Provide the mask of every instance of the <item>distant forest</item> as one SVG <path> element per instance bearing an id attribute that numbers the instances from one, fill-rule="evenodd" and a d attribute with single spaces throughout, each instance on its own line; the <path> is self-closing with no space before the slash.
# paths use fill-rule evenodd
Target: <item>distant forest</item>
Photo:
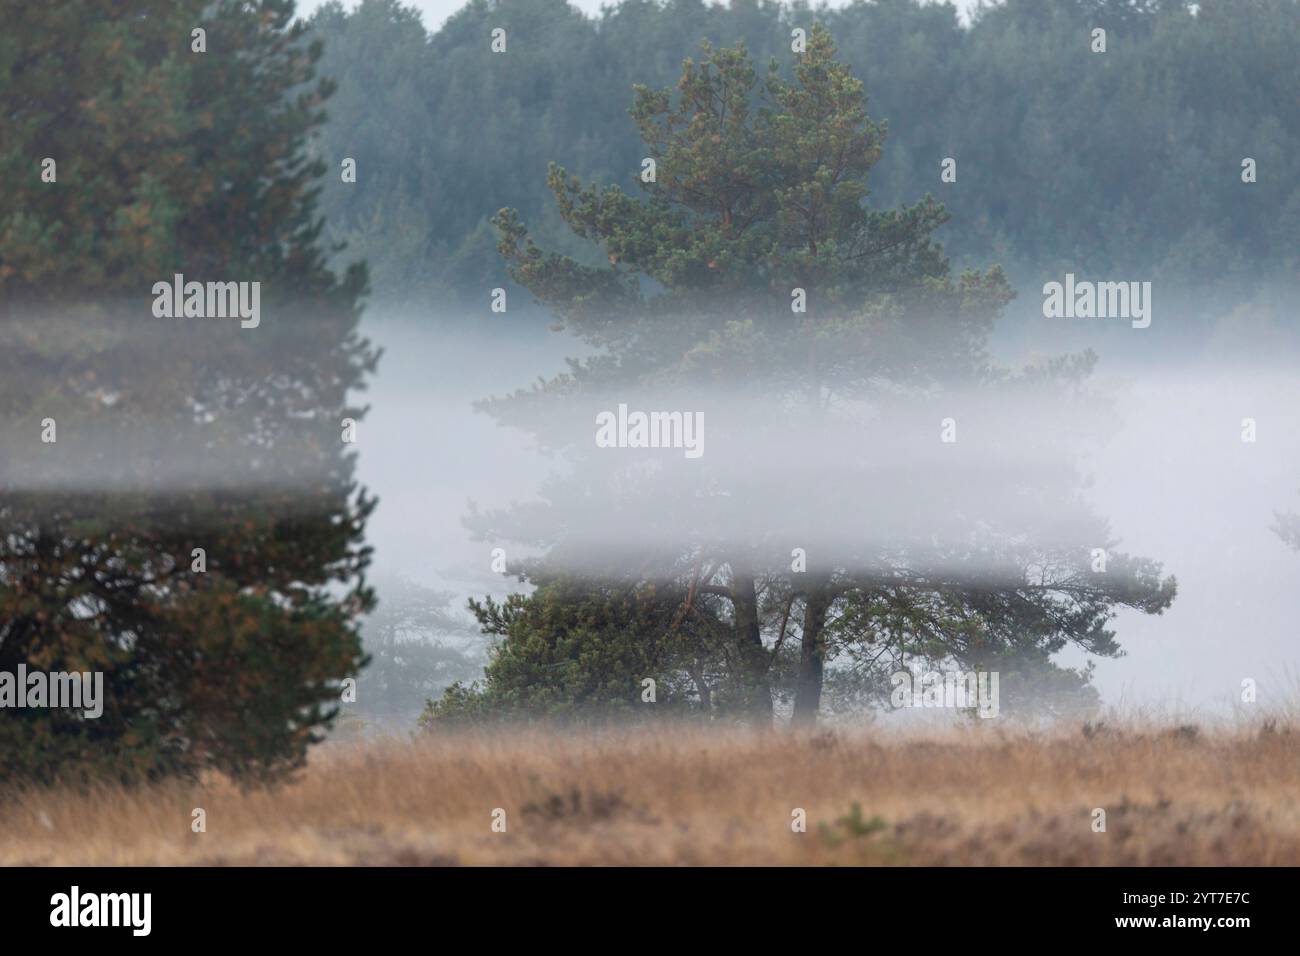
<path id="1" fill-rule="evenodd" d="M 1295 0 L 1015 0 L 977 10 L 965 25 L 952 5 L 912 0 L 872 0 L 834 9 L 746 0 L 713 7 L 698 0 L 623 0 L 592 19 L 561 0 L 473 0 L 431 35 L 398 0 L 367 0 L 351 13 L 335 2 L 316 11 L 310 27 L 325 44 L 321 74 L 347 78 L 328 105 L 329 122 L 314 147 L 336 172 L 326 180 L 321 205 L 332 240 L 349 244 L 339 261 L 367 260 L 376 299 L 451 306 L 487 301 L 488 289 L 509 285 L 489 221 L 500 207 L 515 207 L 545 245 L 583 258 L 592 252 L 563 227 L 545 183 L 550 160 L 589 181 L 613 183 L 638 196 L 642 148 L 629 114 L 634 84 L 670 87 L 687 57 L 699 58 L 702 40 L 723 46 L 742 38 L 758 64 L 791 68 L 791 30 L 821 21 L 831 29 L 843 60 L 865 81 L 871 118 L 888 126 L 883 158 L 872 172 L 869 205 L 888 209 L 933 194 L 954 217 L 937 235 L 956 263 L 999 261 L 1022 291 L 1067 271 L 1153 280 L 1206 310 L 1224 310 L 1293 281 L 1300 272 L 1300 199 L 1295 163 L 1300 151 L 1300 66 L 1292 56 L 1300 40 L 1300 7 Z M 357 183 L 342 184 L 337 172 L 344 156 L 357 160 Z M 956 159 L 957 182 L 940 182 L 941 162 Z M 506 30 L 507 52 L 491 52 L 491 32 Z M 1106 53 L 1091 51 L 1093 29 L 1106 30 Z M 1258 181 L 1243 185 L 1242 162 L 1254 159 Z"/>

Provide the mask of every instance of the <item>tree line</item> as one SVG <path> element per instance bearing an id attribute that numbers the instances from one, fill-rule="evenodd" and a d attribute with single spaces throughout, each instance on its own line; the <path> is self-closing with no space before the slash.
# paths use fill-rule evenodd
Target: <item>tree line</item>
<path id="1" fill-rule="evenodd" d="M 1289 172 L 1300 145 L 1300 117 L 1294 107 L 1300 14 L 1293 0 L 1014 0 L 978 10 L 965 26 L 953 6 L 913 0 L 868 0 L 833 9 L 750 0 L 711 5 L 698 0 L 624 0 L 589 18 L 561 0 L 472 0 L 433 32 L 397 0 L 366 0 L 353 12 L 331 3 L 313 15 L 311 29 L 327 43 L 321 70 L 347 81 L 330 105 L 330 119 L 316 148 L 337 167 L 343 156 L 358 160 L 357 183 L 328 185 L 322 199 L 332 232 L 370 263 L 377 295 L 487 307 L 489 289 L 507 283 L 489 221 L 501 206 L 515 207 L 545 241 L 574 255 L 584 255 L 543 188 L 547 163 L 553 160 L 589 180 L 633 188 L 646 155 L 629 112 L 633 85 L 667 86 L 704 39 L 726 47 L 740 40 L 760 66 L 775 56 L 788 75 L 793 31 L 819 21 L 835 36 L 841 60 L 864 82 L 871 114 L 887 132 L 888 148 L 873 171 L 868 203 L 886 209 L 934 194 L 954 216 L 940 238 L 958 265 L 996 259 L 1022 287 L 1071 272 L 1158 281 L 1167 308 L 1174 288 L 1196 287 L 1182 302 L 1189 313 L 1249 299 L 1263 282 L 1288 281 L 1296 275 L 1300 195 Z M 956 182 L 941 182 L 941 162 L 954 158 Z M 1092 52 L 1092 30 L 1106 30 L 1106 52 Z M 1241 182 L 1245 157 L 1256 162 L 1256 182 Z M 491 34 L 505 29 L 505 53 L 490 50 Z"/>

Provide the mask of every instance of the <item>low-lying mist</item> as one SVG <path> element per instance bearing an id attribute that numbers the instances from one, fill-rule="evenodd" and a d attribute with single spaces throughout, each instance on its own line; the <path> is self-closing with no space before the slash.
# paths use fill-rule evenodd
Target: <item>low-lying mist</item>
<path id="1" fill-rule="evenodd" d="M 1097 369 L 1076 387 L 1054 388 L 1023 379 L 995 388 L 884 392 L 873 404 L 825 401 L 815 423 L 757 388 L 613 390 L 547 408 L 546 448 L 539 448 L 535 433 L 498 425 L 473 404 L 564 371 L 564 357 L 585 354 L 577 341 L 545 330 L 545 321 L 370 314 L 365 331 L 386 352 L 370 393 L 358 475 L 382 502 L 368 527 L 381 600 L 385 579 L 403 577 L 469 597 L 526 588 L 499 570 L 502 552 L 511 564 L 543 551 L 494 528 L 493 511 L 511 506 L 538 542 L 563 538 L 553 557 L 580 573 L 646 569 L 683 541 L 751 546 L 762 560 L 789 567 L 795 548 L 810 560 L 831 559 L 883 577 L 898 571 L 996 585 L 1020 579 L 1063 582 L 1062 575 L 1113 573 L 1117 562 L 1146 559 L 1177 579 L 1177 596 L 1162 614 L 1120 606 L 1112 625 L 1124 654 L 1098 661 L 1095 682 L 1107 704 L 1218 714 L 1238 703 L 1244 680 L 1257 684 L 1261 703 L 1295 691 L 1294 620 L 1299 609 L 1300 560 L 1275 530 L 1277 514 L 1300 510 L 1300 383 L 1286 369 L 1296 355 L 1270 339 L 1256 349 L 1237 340 L 1234 355 L 1219 340 L 1166 363 L 1107 345 L 1127 337 L 1101 337 Z M 702 413 L 701 454 L 682 448 L 597 447 L 598 416 L 607 412 L 618 429 L 634 411 Z M 1046 352 L 1030 333 L 1004 337 L 995 357 L 1010 369 L 1040 362 Z M 1067 646 L 1057 663 L 1078 667 L 1088 655 Z M 1097 572 L 1095 549 L 1104 549 L 1110 563 Z M 477 534 L 466 528 L 466 516 L 478 510 Z M 1027 568 L 1021 546 L 1039 563 Z"/>

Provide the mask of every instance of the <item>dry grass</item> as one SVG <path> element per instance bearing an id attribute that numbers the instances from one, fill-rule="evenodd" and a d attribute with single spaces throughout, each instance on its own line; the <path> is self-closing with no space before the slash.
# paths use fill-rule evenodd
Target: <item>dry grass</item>
<path id="1" fill-rule="evenodd" d="M 983 727 L 909 734 L 828 730 L 809 735 L 676 728 L 655 733 L 558 734 L 528 731 L 490 736 L 329 744 L 319 750 L 299 781 L 273 791 L 241 792 L 222 779 L 136 790 L 104 789 L 91 794 L 30 790 L 0 800 L 0 864 L 124 865 L 247 864 L 614 864 L 991 864 L 1236 865 L 1300 863 L 1300 731 L 1268 725 L 1212 731 L 1173 727 L 1079 728 L 1033 733 Z M 207 810 L 207 833 L 191 833 L 191 809 Z M 792 809 L 807 811 L 807 833 L 791 832 Z M 507 833 L 491 832 L 493 808 L 506 810 Z M 1107 812 L 1107 833 L 1092 832 L 1092 809 Z"/>

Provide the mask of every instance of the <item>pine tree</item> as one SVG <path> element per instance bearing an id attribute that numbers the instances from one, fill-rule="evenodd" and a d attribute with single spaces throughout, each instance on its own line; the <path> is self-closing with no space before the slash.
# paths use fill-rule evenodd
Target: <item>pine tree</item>
<path id="1" fill-rule="evenodd" d="M 941 408 L 946 396 L 1075 389 L 1092 365 L 1087 355 L 1014 375 L 991 364 L 984 349 L 988 331 L 1012 292 L 999 267 L 953 275 L 933 235 L 948 214 L 931 198 L 891 211 L 870 208 L 867 180 L 883 149 L 886 131 L 868 118 L 862 83 L 837 59 L 830 32 L 815 25 L 787 80 L 774 62 L 761 83 L 743 47 L 706 50 L 700 63 L 687 60 L 675 90 L 637 89 L 632 115 L 655 173 L 640 202 L 616 187 L 587 186 L 555 164 L 547 178 L 561 215 L 575 235 L 597 246 L 600 256 L 582 260 L 538 248 L 516 212 L 504 208 L 496 219 L 511 275 L 597 352 L 552 380 L 482 406 L 504 423 L 533 431 L 541 445 L 565 453 L 575 476 L 548 483 L 545 504 L 470 517 L 480 533 L 551 547 L 543 567 L 585 575 L 674 581 L 685 598 L 673 616 L 654 625 L 662 632 L 697 610 L 731 622 L 731 673 L 742 678 L 745 711 L 770 715 L 774 693 L 794 691 L 796 718 L 812 721 L 820 709 L 824 666 L 835 651 L 993 665 L 1029 659 L 1040 667 L 1068 641 L 1101 655 L 1119 652 L 1107 623 L 1119 605 L 1156 613 L 1171 602 L 1175 587 L 1152 562 L 1114 554 L 1108 575 L 1088 575 L 1086 541 L 1111 546 L 1104 522 L 1076 508 L 1077 477 L 1068 466 L 1021 478 L 1069 518 L 1017 526 L 1011 491 L 993 505 L 1007 520 L 975 521 L 954 505 L 956 534 L 938 546 L 904 527 L 854 527 L 855 488 L 880 487 L 881 467 L 855 465 L 859 440 L 884 463 L 908 456 L 868 419 L 841 425 L 843 409 L 888 410 L 913 424 Z M 633 395 L 653 407 L 711 408 L 710 443 L 728 447 L 731 460 L 718 467 L 657 457 L 653 467 L 593 448 L 583 417 Z M 795 464 L 780 494 L 756 485 L 746 461 L 778 455 Z M 919 480 L 938 502 L 963 502 L 960 473 L 934 469 Z M 808 568 L 791 573 L 790 546 L 809 542 Z M 628 554 L 610 546 L 624 531 L 639 542 Z M 773 685 L 779 673 L 797 671 L 793 689 Z M 791 662 L 787 637 L 800 630 L 798 662 Z M 715 401 L 719 386 L 736 398 L 732 409 Z M 764 429 L 780 432 L 782 445 L 765 446 Z M 826 502 L 843 502 L 844 513 L 827 515 Z"/>
<path id="2" fill-rule="evenodd" d="M 361 534 L 373 502 L 354 484 L 354 458 L 340 439 L 342 419 L 362 417 L 348 392 L 361 386 L 378 357 L 356 331 L 367 275 L 359 264 L 339 278 L 326 268 L 315 204 L 323 164 L 306 159 L 306 140 L 321 123 L 332 84 L 313 79 L 320 49 L 293 23 L 291 2 L 77 2 L 10 6 L 0 48 L 0 306 L 0 670 L 103 671 L 106 701 L 98 720 L 67 710 L 3 710 L 0 718 L 5 775 L 29 776 L 104 771 L 127 779 L 210 767 L 263 778 L 297 765 L 337 709 L 339 682 L 363 664 L 356 619 L 374 601 L 361 576 L 369 559 Z M 244 329 L 239 318 L 157 318 L 153 285 L 179 273 L 188 281 L 261 282 L 261 325 Z M 56 181 L 40 177 L 46 156 L 56 161 Z M 41 442 L 46 419 L 56 424 L 56 442 Z"/>

